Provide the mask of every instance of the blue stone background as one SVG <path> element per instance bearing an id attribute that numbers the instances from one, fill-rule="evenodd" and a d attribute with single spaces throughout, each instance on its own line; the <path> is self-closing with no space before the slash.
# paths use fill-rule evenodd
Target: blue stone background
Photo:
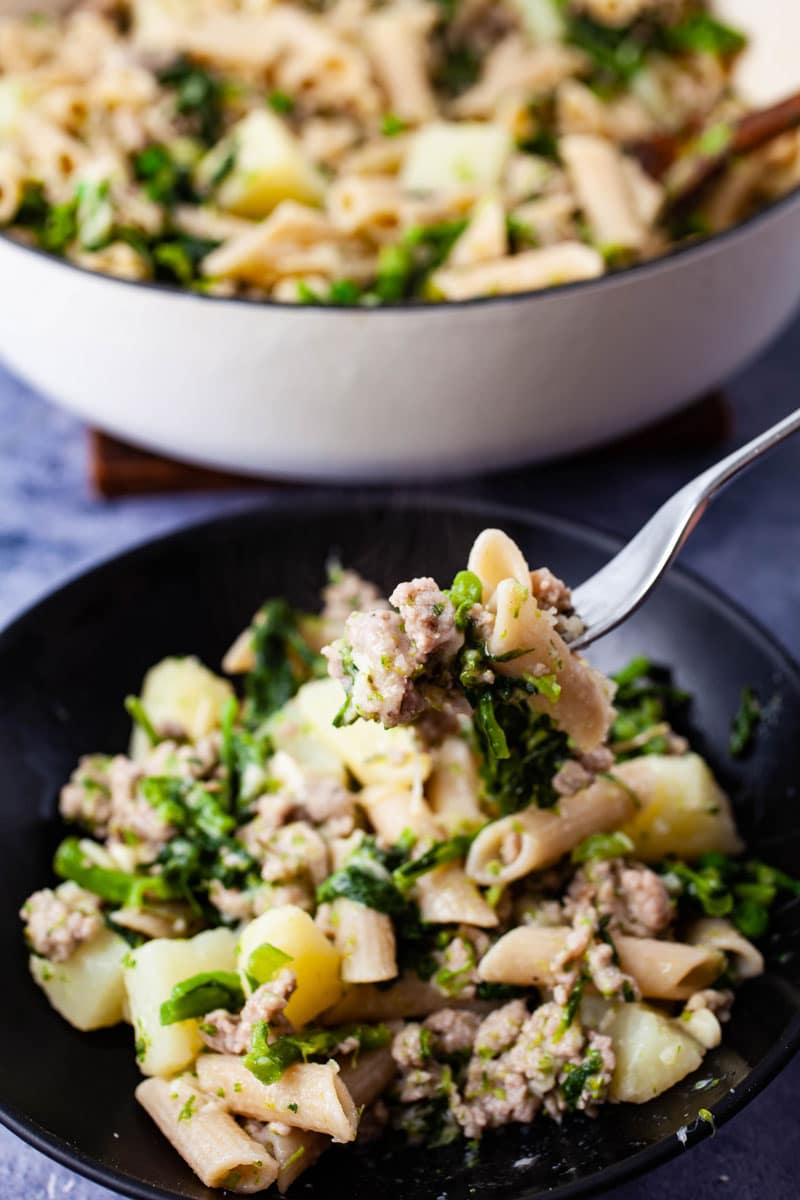
<path id="1" fill-rule="evenodd" d="M 86 481 L 84 431 L 77 422 L 49 405 L 0 368 L 0 624 L 77 569 L 140 540 L 196 519 L 253 503 L 252 491 L 101 501 L 91 496 Z M 692 538 L 681 560 L 739 602 L 751 606 L 796 658 L 800 654 L 800 444 L 798 437 L 718 499 Z M 611 1200 L 798 1200 L 800 1189 L 798 1162 L 800 1123 L 800 1060 L 796 1060 L 775 1083 L 715 1137 L 644 1178 L 609 1193 Z M 591 522 L 624 536 L 632 533 L 668 495 L 724 451 L 688 447 L 682 452 L 605 455 L 466 481 L 447 490 L 537 508 Z M 748 439 L 799 404 L 800 325 L 798 321 L 764 356 L 732 382 L 726 392 L 736 417 L 730 448 Z M 57 1166 L 0 1128 L 0 1200 L 110 1200 L 113 1194 Z"/>

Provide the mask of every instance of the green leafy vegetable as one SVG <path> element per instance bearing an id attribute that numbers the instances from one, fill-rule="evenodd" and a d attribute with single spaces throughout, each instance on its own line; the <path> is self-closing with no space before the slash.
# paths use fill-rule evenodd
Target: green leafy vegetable
<path id="1" fill-rule="evenodd" d="M 761 705 L 757 696 L 753 689 L 749 687 L 743 687 L 741 695 L 740 704 L 732 723 L 730 741 L 730 754 L 735 757 L 741 757 L 746 753 L 753 743 L 762 713 Z"/>
<path id="2" fill-rule="evenodd" d="M 13 223 L 17 225 L 35 230 L 41 230 L 47 216 L 50 207 L 46 197 L 44 186 L 39 181 L 25 181 L 22 187 L 18 208 L 13 218 Z"/>
<path id="3" fill-rule="evenodd" d="M 284 92 L 279 90 L 274 90 L 267 96 L 267 103 L 272 110 L 283 115 L 289 115 L 294 109 L 294 101 L 291 96 Z"/>
<path id="4" fill-rule="evenodd" d="M 361 303 L 365 296 L 364 290 L 354 281 L 347 279 L 338 279 L 330 282 L 326 293 L 313 289 L 305 280 L 299 280 L 297 285 L 298 291 L 298 299 L 301 304 L 319 304 L 335 306 L 347 306 Z"/>
<path id="5" fill-rule="evenodd" d="M 702 856 L 693 868 L 681 861 L 667 860 L 660 868 L 671 891 L 686 905 L 699 908 L 708 916 L 728 916 L 747 938 L 761 938 L 769 928 L 771 909 L 781 894 L 800 897 L 800 883 L 782 871 L 757 860 L 734 859 L 718 853 L 709 853 Z"/>
<path id="6" fill-rule="evenodd" d="M 602 1059 L 600 1053 L 597 1049 L 591 1049 L 582 1063 L 578 1064 L 567 1063 L 563 1070 L 560 1088 L 562 1096 L 569 1110 L 575 1110 L 585 1090 L 598 1095 L 602 1084 Z"/>
<path id="7" fill-rule="evenodd" d="M 253 626 L 253 646 L 255 654 L 255 665 L 245 678 L 245 691 L 247 699 L 246 720 L 249 725 L 257 725 L 284 705 L 296 692 L 301 685 L 310 679 L 323 677 L 327 674 L 325 660 L 307 644 L 301 629 L 301 615 L 283 599 L 274 599 L 267 602 L 260 611 Z"/>
<path id="8" fill-rule="evenodd" d="M 176 235 L 151 243 L 150 253 L 157 278 L 170 282 L 176 282 L 186 286 L 196 282 L 200 277 L 200 264 L 209 253 L 219 245 L 218 241 L 211 239 L 194 237 L 186 234 L 174 234 Z"/>
<path id="9" fill-rule="evenodd" d="M 408 129 L 408 124 L 398 116 L 392 113 L 388 113 L 383 116 L 381 123 L 381 132 L 383 136 L 390 137 L 396 136 Z"/>
<path id="10" fill-rule="evenodd" d="M 386 858 L 371 839 L 364 839 L 342 868 L 328 877 L 317 890 L 317 902 L 330 902 L 340 897 L 345 897 L 378 911 L 393 915 L 400 915 L 406 908 L 406 898 L 395 882 L 386 863 Z"/>
<path id="11" fill-rule="evenodd" d="M 573 863 L 580 864 L 592 861 L 599 861 L 630 855 L 634 849 L 634 844 L 630 837 L 621 831 L 609 833 L 598 833 L 589 836 L 572 851 L 570 858 Z"/>
<path id="12" fill-rule="evenodd" d="M 676 24 L 669 25 L 664 29 L 663 36 L 667 48 L 675 52 L 706 53 L 727 59 L 739 53 L 747 44 L 747 38 L 742 32 L 721 22 L 707 12 L 695 12 L 688 15 Z"/>
<path id="13" fill-rule="evenodd" d="M 377 275 L 374 290 L 376 297 L 382 302 L 396 302 L 419 295 L 429 274 L 447 258 L 454 244 L 466 228 L 467 221 L 453 221 L 430 226 L 415 226 L 406 231 L 399 242 L 383 247 L 379 256 Z"/>
<path id="14" fill-rule="evenodd" d="M 244 1006 L 245 998 L 239 976 L 232 972 L 219 971 L 200 973 L 175 984 L 168 1000 L 162 1003 L 160 1010 L 160 1024 L 168 1025 L 191 1018 L 197 1018 L 215 1009 L 221 1008 L 231 1012 L 237 1012 Z"/>
<path id="15" fill-rule="evenodd" d="M 429 849 L 415 859 L 410 860 L 394 870 L 392 874 L 392 881 L 401 892 L 408 890 L 420 877 L 443 864 L 465 857 L 474 839 L 474 835 L 458 835 L 451 838 L 434 843 Z"/>
<path id="16" fill-rule="evenodd" d="M 224 104 L 224 90 L 221 81 L 214 75 L 186 57 L 181 57 L 158 73 L 159 83 L 175 90 L 175 108 L 177 113 L 187 118 L 196 134 L 208 145 L 218 141 L 222 131 Z"/>
<path id="17" fill-rule="evenodd" d="M 270 943 L 264 943 L 253 950 L 248 960 L 246 971 L 247 975 L 257 986 L 271 981 L 285 965 L 293 961 L 292 956 Z"/>
<path id="18" fill-rule="evenodd" d="M 101 866 L 91 860 L 78 838 L 70 837 L 62 842 L 56 852 L 53 865 L 55 873 L 61 878 L 71 880 L 105 900 L 118 906 L 141 907 L 148 900 L 174 899 L 180 894 L 163 875 L 130 874 L 117 869 Z"/>
<path id="19" fill-rule="evenodd" d="M 254 1028 L 250 1052 L 244 1057 L 244 1064 L 259 1081 L 267 1085 L 277 1082 L 288 1068 L 295 1063 L 315 1058 L 330 1058 L 340 1044 L 353 1038 L 357 1041 L 359 1049 L 366 1051 L 386 1046 L 392 1036 L 389 1030 L 385 1025 L 354 1025 L 328 1029 L 306 1028 L 298 1033 L 285 1035 L 269 1042 L 269 1025 L 265 1022 L 258 1022 Z"/>
<path id="20" fill-rule="evenodd" d="M 688 694 L 672 687 L 668 670 L 654 665 L 645 657 L 634 658 L 623 670 L 611 677 L 618 687 L 614 702 L 617 714 L 608 736 L 611 743 L 627 743 L 639 738 L 649 730 L 654 730 L 653 734 L 644 744 L 619 752 L 617 757 L 621 760 L 641 755 L 665 753 L 669 747 L 666 735 L 653 729 L 658 725 L 682 723 L 690 699 Z"/>
<path id="21" fill-rule="evenodd" d="M 155 142 L 134 155 L 132 164 L 136 178 L 143 183 L 145 192 L 153 201 L 166 207 L 171 207 L 181 202 L 193 203 L 197 200 L 188 167 L 177 160 L 165 145 Z"/>
<path id="22" fill-rule="evenodd" d="M 127 711 L 136 724 L 142 729 L 152 747 L 158 745 L 163 739 L 156 729 L 147 713 L 141 700 L 137 696 L 130 695 L 125 698 L 124 704 Z"/>
<path id="23" fill-rule="evenodd" d="M 617 88 L 628 86 L 633 78 L 643 67 L 647 54 L 654 42 L 651 28 L 642 24 L 618 28 L 599 23 L 584 15 L 576 15 L 570 17 L 567 30 L 567 40 L 586 54 L 592 63 L 593 70 L 592 81 L 595 86 Z"/>
<path id="24" fill-rule="evenodd" d="M 459 572 L 455 577 L 448 594 L 455 609 L 457 629 L 463 630 L 467 627 L 470 612 L 473 606 L 481 602 L 482 598 L 483 586 L 478 576 L 471 571 L 465 570 Z"/>
<path id="25" fill-rule="evenodd" d="M 586 985 L 588 981 L 586 974 L 581 974 L 569 993 L 563 1012 L 563 1015 L 553 1039 L 555 1041 L 559 1041 L 563 1035 L 571 1026 L 578 1012 Z"/>

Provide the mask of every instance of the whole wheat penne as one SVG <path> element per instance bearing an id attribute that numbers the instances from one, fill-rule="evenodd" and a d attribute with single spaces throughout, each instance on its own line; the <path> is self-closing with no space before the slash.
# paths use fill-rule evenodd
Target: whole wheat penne
<path id="1" fill-rule="evenodd" d="M 244 1065 L 241 1058 L 234 1055 L 201 1055 L 197 1062 L 197 1070 L 200 1086 L 211 1095 L 219 1095 L 229 1111 L 261 1121 L 277 1120 L 291 1126 L 327 1134 L 340 1143 L 355 1139 L 358 1117 L 353 1100 L 341 1078 L 337 1064 L 299 1063 L 289 1067 L 277 1082 L 267 1085 L 261 1083 Z"/>
<path id="2" fill-rule="evenodd" d="M 610 778 L 599 778 L 587 788 L 560 800 L 557 809 L 541 809 L 532 807 L 494 822 L 481 831 L 471 845 L 466 864 L 466 873 L 470 878 L 483 885 L 504 885 L 556 862 L 591 834 L 614 830 L 630 819 L 634 812 L 636 802 L 632 790 Z"/>
<path id="3" fill-rule="evenodd" d="M 233 1192 L 250 1194 L 261 1191 L 276 1180 L 279 1166 L 265 1148 L 250 1138 L 218 1101 L 211 1098 L 185 1078 L 169 1080 L 152 1077 L 139 1084 L 135 1093 L 138 1100 L 181 1156 L 208 1187 L 223 1187 Z"/>
<path id="4" fill-rule="evenodd" d="M 335 944 L 341 956 L 341 976 L 346 983 L 369 983 L 389 980 L 397 976 L 396 944 L 392 920 L 388 915 L 346 898 L 338 898 L 333 905 L 332 920 Z"/>
<path id="5" fill-rule="evenodd" d="M 635 980 L 643 996 L 653 999 L 685 999 L 714 982 L 724 970 L 725 960 L 721 952 L 707 947 L 647 938 L 613 937 L 621 969 Z M 565 948 L 570 931 L 567 927 L 520 926 L 507 933 L 488 951 L 479 964 L 479 975 L 484 981 L 522 986 L 549 986 L 555 982 L 554 960 Z"/>

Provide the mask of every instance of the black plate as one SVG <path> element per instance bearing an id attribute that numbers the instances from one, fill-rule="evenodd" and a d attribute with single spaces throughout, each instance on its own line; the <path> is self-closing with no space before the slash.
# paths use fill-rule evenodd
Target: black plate
<path id="1" fill-rule="evenodd" d="M 165 654 L 198 653 L 212 666 L 264 597 L 283 593 L 300 605 L 314 606 L 331 551 L 386 587 L 411 574 L 431 573 L 444 583 L 462 566 L 474 535 L 487 524 L 504 526 L 536 564 L 547 563 L 568 580 L 582 580 L 616 549 L 612 540 L 561 521 L 473 503 L 420 498 L 382 502 L 307 496 L 285 498 L 263 509 L 196 527 L 146 545 L 85 574 L 40 603 L 0 636 L 0 840 L 4 886 L 0 920 L 2 1071 L 0 1078 L 0 1114 L 9 1127 L 41 1150 L 112 1188 L 143 1200 L 175 1196 L 209 1200 L 214 1194 L 196 1180 L 132 1099 L 137 1076 L 130 1031 L 126 1027 L 83 1036 L 62 1022 L 28 978 L 16 909 L 31 890 L 50 881 L 49 859 L 62 832 L 55 815 L 58 788 L 82 751 L 123 749 L 128 733 L 121 699 L 138 687 L 145 669 Z M 608 1107 L 596 1121 L 572 1118 L 559 1128 L 545 1119 L 488 1136 L 470 1163 L 459 1145 L 427 1153 L 386 1146 L 334 1150 L 295 1185 L 292 1194 L 370 1200 L 377 1194 L 453 1200 L 476 1196 L 520 1200 L 547 1192 L 559 1200 L 595 1192 L 656 1164 L 711 1131 L 696 1113 L 706 1107 L 720 1123 L 758 1092 L 800 1046 L 800 906 L 790 907 L 770 948 L 773 968 L 742 991 L 721 1048 L 709 1056 L 700 1072 L 645 1106 Z M 701 745 L 733 792 L 740 820 L 753 848 L 785 869 L 795 870 L 800 853 L 800 820 L 795 812 L 800 771 L 800 673 L 773 641 L 723 598 L 684 573 L 674 572 L 629 624 L 597 647 L 594 659 L 611 669 L 638 652 L 674 666 L 678 684 L 694 693 L 693 721 L 702 732 Z M 733 765 L 727 755 L 729 725 L 743 682 L 754 685 L 769 707 L 750 760 Z M 692 1089 L 702 1079 L 717 1081 L 704 1091 Z"/>

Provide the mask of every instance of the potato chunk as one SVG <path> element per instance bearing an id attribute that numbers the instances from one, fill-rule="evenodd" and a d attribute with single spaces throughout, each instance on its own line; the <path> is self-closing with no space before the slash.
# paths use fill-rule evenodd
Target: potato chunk
<path id="1" fill-rule="evenodd" d="M 297 976 L 297 988 L 285 1008 L 286 1017 L 296 1026 L 303 1025 L 338 1001 L 342 994 L 340 955 L 307 913 L 295 906 L 285 905 L 269 910 L 257 918 L 244 929 L 240 937 L 238 959 L 239 970 L 244 976 L 251 953 L 265 943 L 277 947 L 293 960 L 285 965 Z"/>
<path id="2" fill-rule="evenodd" d="M 79 1030 L 86 1031 L 114 1025 L 123 1020 L 125 995 L 123 961 L 128 950 L 127 942 L 109 930 L 103 929 L 90 941 L 80 946 L 66 962 L 54 963 L 33 954 L 30 959 L 31 974 L 57 1012 Z"/>

